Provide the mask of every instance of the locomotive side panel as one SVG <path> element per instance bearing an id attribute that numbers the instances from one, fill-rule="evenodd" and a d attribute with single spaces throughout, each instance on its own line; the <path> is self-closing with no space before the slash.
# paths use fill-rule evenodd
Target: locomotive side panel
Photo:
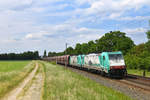
<path id="1" fill-rule="evenodd" d="M 70 64 L 70 65 L 77 66 L 77 56 L 70 56 L 70 62 L 69 60 Z"/>
<path id="2" fill-rule="evenodd" d="M 90 66 L 92 69 L 93 65 L 95 67 L 99 67 L 100 63 L 99 59 L 99 55 L 97 54 L 88 54 L 90 55 L 86 55 L 84 58 L 84 66 Z"/>

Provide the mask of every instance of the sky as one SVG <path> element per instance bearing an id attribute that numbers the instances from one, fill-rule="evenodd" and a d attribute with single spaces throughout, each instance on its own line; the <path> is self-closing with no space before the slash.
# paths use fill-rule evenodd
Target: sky
<path id="1" fill-rule="evenodd" d="M 150 16 L 150 0 L 0 0 L 0 53 L 12 53 L 10 52 L 20 53 L 26 51 L 33 51 L 38 50 L 42 56 L 44 50 L 60 52 L 65 50 L 65 43 L 68 43 L 68 46 L 74 47 L 76 43 L 82 43 L 98 39 L 103 36 L 106 32 L 121 30 L 119 31 L 125 32 L 128 37 L 129 37 L 137 44 L 143 43 L 147 41 L 147 38 L 145 32 L 150 28 L 149 24 Z"/>

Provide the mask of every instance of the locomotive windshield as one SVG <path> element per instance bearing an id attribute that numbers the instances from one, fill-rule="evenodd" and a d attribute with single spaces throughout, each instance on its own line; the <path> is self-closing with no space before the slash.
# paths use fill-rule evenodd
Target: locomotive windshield
<path id="1" fill-rule="evenodd" d="M 124 61 L 123 56 L 122 54 L 109 54 L 109 56 L 110 66 L 114 66 L 119 65 L 117 66 L 124 65 L 125 65 Z"/>

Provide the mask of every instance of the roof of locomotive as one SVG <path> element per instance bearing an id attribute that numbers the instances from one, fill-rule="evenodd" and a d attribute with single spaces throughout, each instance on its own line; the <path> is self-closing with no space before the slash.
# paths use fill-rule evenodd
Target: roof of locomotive
<path id="1" fill-rule="evenodd" d="M 121 51 L 117 51 L 115 52 L 104 52 L 102 53 L 113 54 L 122 54 L 122 52 Z"/>
<path id="2" fill-rule="evenodd" d="M 86 56 L 96 56 L 101 54 L 99 53 L 93 53 L 85 55 Z"/>

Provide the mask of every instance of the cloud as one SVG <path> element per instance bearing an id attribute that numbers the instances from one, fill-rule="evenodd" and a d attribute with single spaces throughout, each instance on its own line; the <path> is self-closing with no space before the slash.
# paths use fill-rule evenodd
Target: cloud
<path id="1" fill-rule="evenodd" d="M 147 28 L 144 28 L 141 27 L 137 28 L 130 28 L 122 30 L 123 32 L 127 33 L 127 36 L 131 38 L 135 43 L 136 44 L 144 43 L 148 41 L 147 36 L 146 38 L 146 33 L 145 33 L 147 30 Z"/>
<path id="2" fill-rule="evenodd" d="M 148 6 L 150 5 L 150 1 L 148 0 L 86 0 L 88 1 L 84 0 L 76 0 L 80 3 L 78 4 L 84 4 L 88 2 L 89 5 L 91 5 L 87 8 L 76 9 L 76 11 L 74 11 L 78 14 L 81 14 L 83 16 L 88 16 L 88 17 L 92 15 L 101 16 L 98 18 L 104 19 L 109 18 L 111 19 L 114 18 L 112 19 L 116 18 L 116 19 L 120 16 L 125 14 L 126 13 L 131 10 L 135 10 L 136 11 L 143 7 L 147 5 Z"/>
<path id="3" fill-rule="evenodd" d="M 130 21 L 135 20 L 149 20 L 150 18 L 150 16 L 139 16 L 133 17 L 127 16 L 129 17 L 121 17 L 118 19 L 115 20 L 126 20 Z"/>
<path id="4" fill-rule="evenodd" d="M 78 27 L 74 25 L 64 24 L 58 24 L 60 25 L 50 26 L 44 26 L 48 28 L 46 29 L 45 27 L 45 31 L 35 32 L 26 34 L 23 39 L 37 39 L 41 40 L 45 38 L 47 39 L 50 38 L 48 39 L 55 38 L 60 38 L 65 39 L 75 37 L 79 37 L 84 35 L 85 37 L 89 37 L 90 34 L 94 36 L 92 37 L 94 37 L 98 36 L 94 34 L 101 34 L 105 31 L 101 29 L 92 29 L 84 27 Z"/>
<path id="5" fill-rule="evenodd" d="M 32 34 L 28 34 L 24 37 L 27 39 L 29 39 L 33 38 L 33 35 Z"/>
<path id="6" fill-rule="evenodd" d="M 128 34 L 136 34 L 141 33 L 142 34 L 146 32 L 148 30 L 145 28 L 135 28 L 131 29 L 130 28 L 122 30 Z"/>
<path id="7" fill-rule="evenodd" d="M 26 6 L 28 6 L 32 4 L 33 0 L 21 0 L 23 1 L 17 0 L 1 0 L 0 2 L 0 6 L 1 6 L 0 10 L 4 10 L 7 9 L 8 10 L 9 9 L 22 8 Z"/>
<path id="8" fill-rule="evenodd" d="M 113 13 L 108 17 L 111 19 L 116 19 L 116 18 L 121 16 L 122 13 Z"/>
<path id="9" fill-rule="evenodd" d="M 131 22 L 140 20 L 141 21 L 150 19 L 150 17 L 144 13 L 149 11 L 150 0 L 76 0 L 72 1 L 68 0 L 22 0 L 24 1 L 16 0 L 1 0 L 0 3 L 1 8 L 0 9 L 1 13 L 0 14 L 0 43 L 1 47 L 0 49 L 5 48 L 4 52 L 10 52 L 10 50 L 14 51 L 35 50 L 40 50 L 41 53 L 43 49 L 57 51 L 61 51 L 65 49 L 64 44 L 67 42 L 72 45 L 78 42 L 82 43 L 90 40 L 94 40 L 99 38 L 105 33 L 115 29 L 116 24 L 120 25 L 120 29 L 121 29 L 129 35 L 143 34 L 146 30 L 142 24 L 140 28 L 134 24 L 127 26 L 129 25 L 123 25 L 126 27 L 121 27 L 123 21 Z M 148 10 L 138 13 L 138 10 L 142 10 L 144 8 Z M 109 25 L 113 27 L 111 29 Z M 135 41 L 139 41 L 136 38 Z"/>
<path id="10" fill-rule="evenodd" d="M 25 36 L 23 39 L 24 40 L 29 40 L 27 39 L 36 40 L 40 40 L 46 36 L 51 34 L 51 32 L 41 31 L 39 32 L 29 33 L 26 35 Z"/>

